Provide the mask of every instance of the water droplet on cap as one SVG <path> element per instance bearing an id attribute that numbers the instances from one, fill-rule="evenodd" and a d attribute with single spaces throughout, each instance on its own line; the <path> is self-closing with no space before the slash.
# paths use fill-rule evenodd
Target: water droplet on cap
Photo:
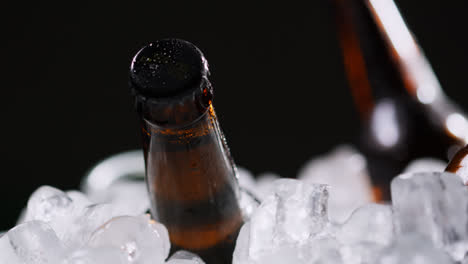
<path id="1" fill-rule="evenodd" d="M 200 50 L 194 45 L 186 41 L 178 39 L 163 39 L 149 44 L 141 49 L 133 58 L 130 70 L 130 78 L 132 87 L 139 93 L 145 96 L 157 98 L 175 96 L 186 91 L 199 87 L 208 73 L 208 68 L 206 60 Z"/>

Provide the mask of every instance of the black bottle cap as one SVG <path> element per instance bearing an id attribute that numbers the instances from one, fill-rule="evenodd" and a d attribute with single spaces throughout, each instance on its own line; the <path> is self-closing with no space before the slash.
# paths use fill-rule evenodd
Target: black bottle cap
<path id="1" fill-rule="evenodd" d="M 141 49 L 133 58 L 130 69 L 130 85 L 135 92 L 145 97 L 152 98 L 176 97 L 185 94 L 198 88 L 203 84 L 208 74 L 208 67 L 207 62 L 201 51 L 197 47 L 191 43 L 180 39 L 163 39 L 151 43 Z"/>

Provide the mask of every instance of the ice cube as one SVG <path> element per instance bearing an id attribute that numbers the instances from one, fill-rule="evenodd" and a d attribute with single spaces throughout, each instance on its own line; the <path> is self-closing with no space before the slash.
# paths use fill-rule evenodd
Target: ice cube
<path id="1" fill-rule="evenodd" d="M 257 197 L 261 200 L 263 199 L 272 192 L 273 187 L 274 183 L 277 179 L 281 179 L 279 175 L 271 172 L 266 172 L 259 174 L 257 178 L 256 193 Z"/>
<path id="2" fill-rule="evenodd" d="M 368 204 L 355 210 L 347 221 L 342 225 L 337 227 L 334 233 L 339 242 L 343 245 L 340 250 L 344 263 L 349 264 L 374 263 L 380 251 L 392 242 L 394 236 L 393 232 L 392 211 L 390 205 L 372 204 Z"/>
<path id="3" fill-rule="evenodd" d="M 308 242 L 308 244 L 301 247 L 301 251 L 300 255 L 302 256 L 302 263 L 327 264 L 352 264 L 344 262 L 341 252 L 340 253 L 341 244 L 333 238 L 329 237 L 324 237 L 322 238 L 314 239 Z"/>
<path id="4" fill-rule="evenodd" d="M 279 247 L 276 247 L 272 250 L 265 252 L 257 256 L 253 259 L 249 259 L 247 263 L 258 264 L 268 263 L 269 264 L 282 264 L 286 263 L 303 264 L 305 256 L 302 255 L 303 251 L 302 251 L 300 246 L 296 245 L 290 245 L 283 245 Z"/>
<path id="5" fill-rule="evenodd" d="M 241 209 L 244 220 L 248 220 L 256 209 L 257 209 L 260 203 L 260 200 L 256 197 L 249 191 L 241 187 L 240 190 L 239 205 Z"/>
<path id="6" fill-rule="evenodd" d="M 248 263 L 250 256 L 249 250 L 250 248 L 250 232 L 251 234 L 250 226 L 250 222 L 246 222 L 241 228 L 239 234 L 237 238 L 233 255 L 233 259 L 232 262 L 234 264 L 243 264 Z"/>
<path id="7" fill-rule="evenodd" d="M 468 241 L 466 240 L 462 240 L 445 246 L 444 249 L 452 258 L 454 260 L 459 262 L 463 261 L 468 252 Z"/>
<path id="8" fill-rule="evenodd" d="M 74 208 L 72 199 L 63 192 L 55 188 L 48 186 L 41 186 L 31 195 L 27 205 L 27 210 L 25 218 L 25 221 L 35 220 L 39 220 L 48 223 L 52 222 L 59 217 L 71 215 Z"/>
<path id="9" fill-rule="evenodd" d="M 93 248 L 85 247 L 86 248 L 81 248 L 77 250 L 64 260 L 62 264 L 127 264 L 129 263 L 126 258 L 122 255 L 120 250 L 116 248 L 108 247 Z"/>
<path id="10" fill-rule="evenodd" d="M 273 195 L 266 198 L 261 204 L 251 217 L 250 222 L 250 227 L 248 232 L 249 241 L 248 256 L 254 258 L 259 255 L 262 251 L 266 251 L 270 250 L 273 246 L 274 236 L 274 231 L 276 223 L 277 200 L 274 195 Z"/>
<path id="11" fill-rule="evenodd" d="M 123 211 L 127 215 L 137 215 L 144 214 L 149 208 L 150 204 L 147 191 L 146 185 L 144 181 L 136 181 L 126 180 L 122 179 L 113 183 L 103 190 L 98 190 L 88 193 L 90 200 L 96 203 L 112 203 L 116 207 Z"/>
<path id="12" fill-rule="evenodd" d="M 8 237 L 8 235 L 2 235 L 0 238 L 0 261 L 1 259 L 4 263 L 13 264 L 22 264 L 21 260 L 19 258 L 16 254 L 14 249 L 12 246 Z"/>
<path id="13" fill-rule="evenodd" d="M 423 236 L 413 233 L 405 234 L 397 238 L 392 245 L 383 251 L 377 263 L 380 264 L 449 264 L 454 264 L 450 257 L 443 251 L 434 247 L 432 243 Z"/>
<path id="14" fill-rule="evenodd" d="M 87 196 L 83 193 L 79 191 L 73 190 L 65 192 L 65 193 L 72 201 L 76 209 L 77 208 L 83 208 L 92 204 L 93 204 Z"/>
<path id="15" fill-rule="evenodd" d="M 300 264 L 303 263 L 341 263 L 341 256 L 339 252 L 339 245 L 335 240 L 325 237 L 314 239 L 304 244 L 299 244 L 295 243 L 287 244 L 275 245 L 271 242 L 267 245 L 263 245 L 263 247 L 256 251 L 251 251 L 251 235 L 256 235 L 251 233 L 250 222 L 243 225 L 239 234 L 233 256 L 233 264 L 237 264 L 288 263 Z M 253 237 L 254 240 L 259 238 Z"/>
<path id="16" fill-rule="evenodd" d="M 250 262 L 252 263 L 259 264 L 267 263 L 270 264 L 275 264 L 292 263 L 297 264 L 316 263 L 309 259 L 308 258 L 309 256 L 307 248 L 305 250 L 303 246 L 294 245 L 290 244 L 291 245 L 283 245 L 261 255 L 256 259 Z"/>
<path id="17" fill-rule="evenodd" d="M 154 221 L 149 219 L 149 216 L 140 216 L 136 217 L 128 216 L 121 216 L 113 219 L 103 226 L 93 234 L 88 245 L 94 248 L 109 247 L 120 249 L 123 256 L 130 262 L 145 264 L 148 263 L 154 264 L 163 263 L 169 253 L 170 245 L 168 233 L 167 229 L 162 225 Z"/>
<path id="18" fill-rule="evenodd" d="M 260 201 L 258 194 L 258 191 L 255 180 L 251 172 L 244 168 L 238 166 L 236 175 L 238 180 L 240 193 L 239 198 L 239 203 L 244 219 L 249 219 L 251 215 L 256 209 L 259 205 Z"/>
<path id="19" fill-rule="evenodd" d="M 323 184 L 312 184 L 304 183 L 300 181 L 291 179 L 280 179 L 275 182 L 274 189 L 274 195 L 277 201 L 275 233 L 275 238 L 280 241 L 285 240 L 289 242 L 297 242 L 301 243 L 312 237 L 322 231 L 328 221 L 327 209 L 328 191 L 328 186 Z"/>
<path id="20" fill-rule="evenodd" d="M 404 174 L 397 177 L 391 182 L 391 190 L 393 205 L 396 233 L 403 234 L 410 232 L 416 232 L 425 236 L 433 242 L 435 246 L 440 247 L 447 246 L 468 238 L 468 215 L 466 210 L 468 207 L 468 191 L 458 176 L 452 173 L 440 172 L 434 172 L 430 173 L 426 173 Z"/>
<path id="21" fill-rule="evenodd" d="M 61 235 L 62 239 L 66 245 L 72 248 L 77 248 L 86 244 L 89 240 L 94 231 L 107 222 L 112 218 L 117 216 L 126 215 L 113 205 L 109 204 L 94 204 L 89 206 L 88 206 L 81 211 L 81 213 L 74 218 L 68 224 L 66 232 Z"/>
<path id="22" fill-rule="evenodd" d="M 76 211 L 92 204 L 86 196 L 86 195 L 78 191 L 69 191 L 65 193 L 62 191 L 50 186 L 41 186 L 31 195 L 28 201 L 28 206 L 22 210 L 17 223 L 18 224 L 31 220 L 40 220 L 48 223 L 52 226 L 51 222 L 62 221 L 60 220 L 69 221 L 68 217 L 74 216 Z M 66 219 L 61 219 L 65 217 Z"/>
<path id="23" fill-rule="evenodd" d="M 76 205 L 71 198 L 63 192 L 55 188 L 48 186 L 41 186 L 31 196 L 28 202 L 26 211 L 24 221 L 38 220 L 47 223 L 55 232 L 60 239 L 64 241 L 67 246 L 70 235 L 70 231 L 77 229 L 74 225 L 77 218 L 82 212 L 84 204 L 78 202 Z"/>
<path id="24" fill-rule="evenodd" d="M 311 160 L 299 171 L 298 178 L 307 182 L 316 183 L 329 184 L 331 189 L 329 201 L 329 215 L 331 220 L 335 222 L 344 222 L 355 209 L 374 200 L 365 158 L 350 146 L 343 145 L 336 148 L 329 153 L 317 158 Z"/>
<path id="25" fill-rule="evenodd" d="M 239 186 L 244 189 L 245 189 L 254 194 L 255 194 L 257 190 L 256 183 L 255 179 L 252 173 L 245 168 L 237 166 L 237 170 L 237 174 L 236 174 L 238 181 Z"/>
<path id="26" fill-rule="evenodd" d="M 237 170 L 237 174 L 240 188 L 246 190 L 259 200 L 261 200 L 265 197 L 271 192 L 274 181 L 280 178 L 277 174 L 270 172 L 265 172 L 258 175 L 256 180 L 251 172 L 244 168 L 240 167 Z"/>
<path id="27" fill-rule="evenodd" d="M 390 244 L 393 239 L 394 231 L 392 217 L 392 210 L 389 205 L 375 204 L 368 204 L 355 210 L 350 217 L 339 229 L 336 234 L 337 237 L 340 242 L 346 245 L 365 243 L 374 243 L 383 246 Z"/>
<path id="28" fill-rule="evenodd" d="M 66 255 L 66 250 L 53 230 L 46 223 L 39 221 L 30 221 L 19 225 L 8 231 L 8 233 L 1 238 L 0 247 L 1 248 L 0 259 L 6 263 L 46 264 L 51 263 L 58 263 Z"/>
<path id="29" fill-rule="evenodd" d="M 301 181 L 290 179 L 281 179 L 276 181 L 273 186 L 273 193 L 266 197 L 262 203 L 252 216 L 249 223 L 244 226 L 238 239 L 238 243 L 235 256 L 237 262 L 241 264 L 243 259 L 250 259 L 253 261 L 258 261 L 266 256 L 270 259 L 272 253 L 276 254 L 280 251 L 289 252 L 299 245 L 307 243 L 307 241 L 315 237 L 323 231 L 328 222 L 326 206 L 328 195 L 328 190 L 326 185 L 313 184 L 302 183 Z"/>
<path id="30" fill-rule="evenodd" d="M 249 255 L 249 240 L 250 226 L 248 222 L 242 228 L 236 243 L 233 259 L 233 264 L 264 264 L 262 263 L 275 264 L 291 263 L 298 264 L 307 264 L 311 263 L 320 264 L 339 264 L 343 263 L 339 243 L 331 237 L 312 238 L 312 239 L 303 244 L 290 243 L 290 244 L 275 245 L 268 250 L 259 251 L 257 255 Z"/>
<path id="31" fill-rule="evenodd" d="M 447 162 L 438 159 L 427 157 L 428 158 L 423 158 L 417 159 L 408 164 L 409 165 L 405 168 L 404 173 L 428 172 L 440 172 L 444 171 L 445 167 L 447 166 Z"/>
<path id="32" fill-rule="evenodd" d="M 359 242 L 361 243 L 346 245 L 342 245 L 340 249 L 340 253 L 345 264 L 373 264 L 375 263 L 384 247 L 378 244 L 370 242 Z"/>
<path id="33" fill-rule="evenodd" d="M 52 228 L 67 247 L 74 248 L 84 245 L 89 239 L 92 233 L 99 227 L 115 216 L 134 214 L 134 210 L 120 204 L 92 204 L 88 198 L 83 193 L 76 191 L 70 191 L 65 193 L 55 188 L 48 186 L 42 186 L 35 191 L 29 199 L 24 219 L 25 221 L 36 220 L 43 221 L 51 226 Z"/>
<path id="34" fill-rule="evenodd" d="M 143 152 L 140 148 L 137 150 L 132 150 L 119 153 L 111 156 L 101 161 L 92 168 L 83 180 L 82 184 L 82 188 L 86 194 L 91 195 L 95 193 L 105 192 L 111 185 L 118 181 L 140 180 L 144 182 L 145 166 Z"/>
<path id="35" fill-rule="evenodd" d="M 180 250 L 176 252 L 169 258 L 169 261 L 165 263 L 167 264 L 205 264 L 205 262 L 198 256 L 190 252 L 182 250 Z"/>

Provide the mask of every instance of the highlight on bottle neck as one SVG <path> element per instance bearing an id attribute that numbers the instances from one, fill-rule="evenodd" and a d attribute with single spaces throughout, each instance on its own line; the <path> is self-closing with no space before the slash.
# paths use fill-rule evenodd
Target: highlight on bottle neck
<path id="1" fill-rule="evenodd" d="M 201 51 L 194 45 L 186 41 L 178 39 L 163 39 L 151 43 L 141 49 L 132 60 L 130 71 L 130 85 L 135 98 L 135 106 L 140 117 L 156 125 L 164 127 L 178 127 L 187 125 L 193 122 L 203 115 L 210 107 L 213 97 L 213 89 L 208 79 L 209 71 L 207 61 Z"/>

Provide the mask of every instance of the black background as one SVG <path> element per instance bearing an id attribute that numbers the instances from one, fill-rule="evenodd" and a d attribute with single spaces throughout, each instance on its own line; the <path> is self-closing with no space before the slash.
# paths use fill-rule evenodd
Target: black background
<path id="1" fill-rule="evenodd" d="M 12 226 L 31 192 L 41 185 L 47 184 L 63 189 L 77 188 L 83 175 L 93 164 L 111 154 L 139 147 L 138 125 L 127 85 L 129 64 L 133 54 L 148 41 L 170 37 L 182 38 L 194 43 L 203 51 L 209 62 L 212 75 L 210 79 L 215 89 L 215 104 L 218 116 L 237 164 L 249 168 L 255 173 L 274 171 L 286 177 L 293 177 L 304 162 L 313 156 L 325 152 L 337 144 L 353 141 L 358 128 L 358 118 L 346 83 L 333 21 L 325 0 L 316 0 L 299 4 L 288 1 L 277 3 L 252 1 L 248 4 L 229 2 L 216 5 L 191 1 L 113 2 L 91 1 L 53 3 L 10 3 L 2 8 L 1 83 L 2 87 L 1 136 L 2 158 L 0 204 L 0 231 Z M 398 0 L 398 4 L 410 27 L 417 37 L 448 95 L 468 110 L 467 46 L 467 1 L 404 1 Z"/>

